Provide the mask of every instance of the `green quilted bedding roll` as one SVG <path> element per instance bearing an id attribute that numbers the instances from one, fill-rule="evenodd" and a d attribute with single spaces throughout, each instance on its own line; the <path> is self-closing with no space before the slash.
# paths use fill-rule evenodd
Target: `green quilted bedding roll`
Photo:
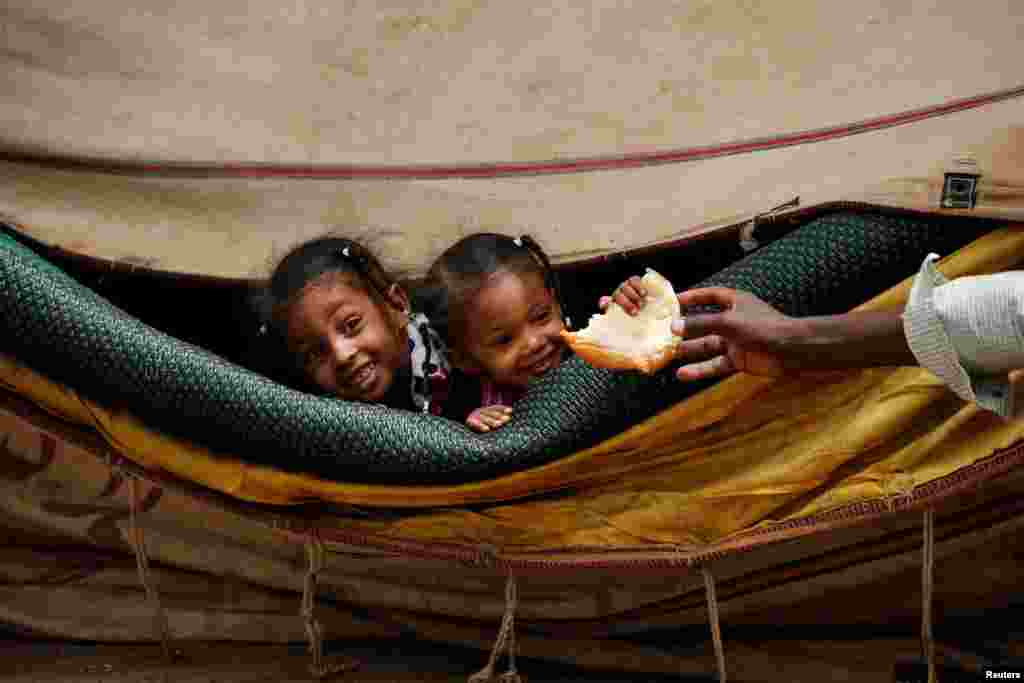
<path id="1" fill-rule="evenodd" d="M 504 428 L 482 435 L 442 418 L 309 395 L 293 390 L 152 328 L 123 311 L 14 240 L 0 233 L 0 333 L 4 350 L 36 370 L 106 404 L 127 406 L 152 427 L 238 458 L 342 481 L 399 484 L 454 483 L 481 479 L 548 462 L 599 442 L 708 385 L 675 382 L 670 368 L 652 377 L 595 369 L 574 358 L 533 385 L 516 408 L 516 418 Z M 946 254 L 990 230 L 989 223 L 847 212 L 824 215 L 698 284 L 749 290 L 790 315 L 829 314 L 844 311 L 912 274 L 929 251 Z"/>

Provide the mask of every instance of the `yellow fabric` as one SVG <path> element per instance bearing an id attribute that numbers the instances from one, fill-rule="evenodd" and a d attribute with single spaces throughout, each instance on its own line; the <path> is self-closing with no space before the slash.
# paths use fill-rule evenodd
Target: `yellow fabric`
<path id="1" fill-rule="evenodd" d="M 96 427 L 118 452 L 146 467 L 163 470 L 245 500 L 276 504 L 321 500 L 377 507 L 447 507 L 391 520 L 343 520 L 344 529 L 410 540 L 493 545 L 523 551 L 582 546 L 623 549 L 665 544 L 695 549 L 763 523 L 811 515 L 840 505 L 898 495 L 975 462 L 1024 438 L 1024 421 L 1007 421 L 959 400 L 926 371 L 916 368 L 877 369 L 796 376 L 774 380 L 738 375 L 601 444 L 549 464 L 491 480 L 456 486 L 408 487 L 358 485 L 326 481 L 240 462 L 152 431 L 129 413 L 106 409 L 25 368 L 9 357 L 0 356 L 0 383 L 69 420 Z M 945 259 L 939 266 L 948 277 L 1004 271 L 1024 259 L 1024 231 L 1001 228 Z M 860 307 L 865 310 L 902 307 L 909 290 L 910 279 Z M 458 506 L 505 501 L 566 489 L 561 495 L 467 509 Z"/>

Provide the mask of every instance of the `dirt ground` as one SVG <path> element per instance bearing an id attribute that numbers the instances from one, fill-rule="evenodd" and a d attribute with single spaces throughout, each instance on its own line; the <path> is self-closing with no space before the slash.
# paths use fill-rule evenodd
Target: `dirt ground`
<path id="1" fill-rule="evenodd" d="M 316 680 L 307 671 L 312 659 L 302 645 L 276 646 L 229 643 L 184 643 L 175 647 L 175 662 L 166 663 L 159 645 L 105 644 L 0 640 L 0 680 L 11 683 L 275 683 L 296 683 Z M 386 642 L 330 643 L 325 653 L 332 662 L 349 655 L 359 661 L 359 669 L 326 679 L 346 683 L 464 683 L 487 662 L 487 654 L 480 651 L 421 642 L 390 641 Z M 529 659 L 517 658 L 517 671 L 531 683 L 551 683 L 577 680 L 592 683 L 635 683 L 689 680 L 693 683 L 704 683 L 711 680 L 666 676 L 587 671 Z M 496 668 L 497 673 L 505 673 L 507 665 L 503 659 Z"/>

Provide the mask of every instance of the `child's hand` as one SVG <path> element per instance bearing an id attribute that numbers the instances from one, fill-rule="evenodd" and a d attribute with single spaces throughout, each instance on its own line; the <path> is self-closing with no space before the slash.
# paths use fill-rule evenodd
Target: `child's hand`
<path id="1" fill-rule="evenodd" d="M 606 296 L 599 299 L 598 306 L 603 312 L 614 300 L 628 315 L 636 315 L 643 306 L 646 292 L 639 276 L 633 276 L 621 284 L 613 293 L 611 297 Z"/>
<path id="2" fill-rule="evenodd" d="M 505 424 L 510 420 L 512 413 L 512 408 L 504 405 L 491 405 L 474 410 L 469 416 L 466 421 L 467 426 L 478 432 L 487 432 L 493 429 L 497 429 Z"/>

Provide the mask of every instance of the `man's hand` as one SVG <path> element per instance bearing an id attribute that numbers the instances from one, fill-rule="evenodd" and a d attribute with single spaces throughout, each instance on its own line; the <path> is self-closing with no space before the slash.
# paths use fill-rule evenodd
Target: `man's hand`
<path id="1" fill-rule="evenodd" d="M 681 306 L 716 305 L 725 309 L 721 313 L 695 314 L 673 321 L 672 332 L 686 340 L 679 342 L 677 358 L 688 362 L 677 370 L 677 378 L 686 381 L 715 377 L 737 372 L 773 377 L 782 375 L 786 367 L 785 344 L 795 320 L 784 315 L 750 293 L 718 287 L 686 291 L 677 296 Z"/>

